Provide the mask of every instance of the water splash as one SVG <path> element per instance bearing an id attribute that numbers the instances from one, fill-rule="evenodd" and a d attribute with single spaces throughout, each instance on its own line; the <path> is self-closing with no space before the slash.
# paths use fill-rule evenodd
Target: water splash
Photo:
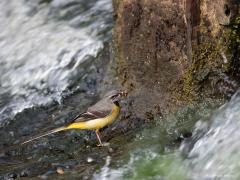
<path id="1" fill-rule="evenodd" d="M 103 48 L 103 44 L 109 37 L 109 27 L 111 27 L 112 7 L 110 0 L 91 1 L 87 7 L 85 1 L 54 0 L 49 3 L 39 3 L 39 1 L 29 1 L 25 2 L 24 0 L 14 1 L 3 0 L 0 3 L 1 10 L 0 14 L 0 24 L 1 28 L 0 37 L 0 70 L 1 74 L 0 79 L 0 127 L 6 123 L 18 113 L 27 108 L 48 104 L 54 102 L 60 103 L 62 98 L 62 94 L 67 91 L 69 87 L 75 83 L 80 81 L 90 68 L 93 60 Z M 72 11 L 79 9 L 80 7 L 82 11 Z"/>
<path id="2" fill-rule="evenodd" d="M 195 177 L 192 179 L 239 179 L 240 175 L 239 171 L 240 165 L 239 161 L 240 153 L 240 130 L 240 92 L 237 92 L 231 99 L 231 101 L 220 108 L 214 113 L 211 119 L 211 125 L 209 129 L 206 134 L 195 143 L 193 147 L 188 156 L 190 159 L 186 161 L 190 169 L 189 173 L 191 177 Z"/>

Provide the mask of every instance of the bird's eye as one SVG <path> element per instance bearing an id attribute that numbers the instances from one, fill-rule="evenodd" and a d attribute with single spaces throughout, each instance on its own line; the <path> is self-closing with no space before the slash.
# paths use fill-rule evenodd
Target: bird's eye
<path id="1" fill-rule="evenodd" d="M 117 95 L 119 94 L 111 96 L 111 99 L 113 99 L 119 96 Z"/>

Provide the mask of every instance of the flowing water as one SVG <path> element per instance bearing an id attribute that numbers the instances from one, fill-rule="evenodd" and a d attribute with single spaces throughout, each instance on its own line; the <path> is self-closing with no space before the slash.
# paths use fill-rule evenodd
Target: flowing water
<path id="1" fill-rule="evenodd" d="M 15 1 L 2 0 L 0 3 L 1 10 L 0 15 L 0 46 L 1 50 L 0 55 L 0 70 L 1 74 L 0 81 L 0 125 L 2 126 L 17 114 L 27 108 L 45 105 L 54 102 L 61 102 L 63 96 L 72 92 L 65 92 L 72 86 L 77 87 L 76 83 L 79 83 L 80 79 L 87 73 L 85 69 L 90 68 L 91 62 L 103 48 L 105 43 L 110 37 L 110 29 L 112 25 L 112 8 L 110 0 L 91 1 L 70 1 L 54 0 L 47 3 L 44 1 L 21 0 Z"/>
<path id="2" fill-rule="evenodd" d="M 105 166 L 99 171 L 94 174 L 94 179 L 102 178 L 103 179 L 169 179 L 173 180 L 178 179 L 210 180 L 214 179 L 239 179 L 240 175 L 239 171 L 240 165 L 239 159 L 240 155 L 240 107 L 240 92 L 237 92 L 228 103 L 213 111 L 212 107 L 208 105 L 201 105 L 194 108 L 186 107 L 187 111 L 183 110 L 174 116 L 179 121 L 172 121 L 171 117 L 164 120 L 172 123 L 162 123 L 155 127 L 150 129 L 144 130 L 141 134 L 136 136 L 133 142 L 127 144 L 127 151 L 118 162 L 112 162 L 110 157 L 106 158 Z M 196 122 L 195 127 L 192 127 L 192 137 L 185 137 L 181 143 L 177 143 L 174 138 L 179 137 L 179 133 L 184 134 L 182 127 L 173 122 L 178 122 L 183 119 L 183 127 L 188 129 L 189 121 Z"/>
<path id="3" fill-rule="evenodd" d="M 0 150 L 18 142 L 30 136 L 62 125 L 81 111 L 96 101 L 107 88 L 114 86 L 103 81 L 110 60 L 108 44 L 111 40 L 111 29 L 113 24 L 111 0 L 0 0 L 0 8 L 0 49 Z M 219 102 L 193 104 L 163 118 L 157 116 L 153 124 L 144 124 L 144 128 L 130 127 L 135 130 L 128 131 L 124 122 L 117 123 L 106 130 L 103 138 L 110 143 L 106 146 L 101 148 L 95 146 L 96 140 L 92 132 L 84 131 L 72 131 L 55 134 L 19 148 L 0 154 L 0 179 L 30 178 L 53 179 L 165 179 L 239 179 L 240 175 L 239 171 L 240 133 L 240 94 L 238 91 L 230 101 L 219 108 Z M 130 120 L 137 125 L 141 120 L 136 118 Z M 128 110 L 123 109 L 123 115 Z"/>

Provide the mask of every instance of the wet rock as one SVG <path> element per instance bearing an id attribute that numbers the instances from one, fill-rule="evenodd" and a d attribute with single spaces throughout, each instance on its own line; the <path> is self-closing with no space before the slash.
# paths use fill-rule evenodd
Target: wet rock
<path id="1" fill-rule="evenodd" d="M 233 65 L 231 56 L 233 52 L 229 51 L 229 33 L 223 24 L 230 24 L 236 18 L 239 11 L 239 3 L 233 0 L 195 1 L 191 0 L 181 1 L 168 0 L 162 1 L 148 1 L 126 0 L 123 1 L 113 0 L 116 23 L 113 34 L 114 42 L 114 50 L 117 63 L 118 76 L 125 87 L 132 90 L 132 95 L 134 99 L 133 111 L 144 119 L 144 113 L 152 110 L 155 106 L 159 106 L 162 112 L 166 112 L 190 101 L 197 100 L 206 97 L 225 98 L 231 96 L 240 84 L 236 82 L 237 76 L 232 73 L 236 63 Z"/>
<path id="2" fill-rule="evenodd" d="M 27 177 L 28 175 L 28 171 L 24 170 L 20 173 L 20 177 Z"/>
<path id="3" fill-rule="evenodd" d="M 129 1 L 114 1 L 114 5 L 116 13 L 116 25 L 114 29 L 114 37 L 115 49 L 117 60 L 118 73 L 124 85 L 133 90 L 133 95 L 135 100 L 133 110 L 135 112 L 141 117 L 145 117 L 145 112 L 150 111 L 156 106 L 159 106 L 164 112 L 168 104 L 169 91 L 172 89 L 171 85 L 174 84 L 181 75 L 187 64 L 187 60 L 186 33 L 185 24 L 182 18 L 184 14 L 183 8 L 179 4 L 174 1 L 141 1 L 131 0 Z"/>
<path id="4" fill-rule="evenodd" d="M 8 177 L 11 179 L 15 179 L 19 176 L 17 174 L 13 172 L 13 173 L 8 174 Z"/>
<path id="5" fill-rule="evenodd" d="M 231 33 L 232 29 L 222 26 L 225 24 L 230 24 L 236 17 L 239 6 L 237 2 L 233 0 L 207 1 L 200 3 L 200 1 L 194 1 L 188 0 L 186 6 L 186 19 L 188 39 L 188 52 L 190 62 L 189 67 L 184 74 L 182 87 L 184 94 L 188 96 L 188 99 L 194 99 L 201 94 L 201 97 L 205 96 L 210 97 L 221 98 L 230 97 L 235 92 L 239 85 L 236 80 L 237 75 L 233 75 L 233 67 L 237 66 L 233 64 L 232 51 L 230 47 L 232 43 Z"/>

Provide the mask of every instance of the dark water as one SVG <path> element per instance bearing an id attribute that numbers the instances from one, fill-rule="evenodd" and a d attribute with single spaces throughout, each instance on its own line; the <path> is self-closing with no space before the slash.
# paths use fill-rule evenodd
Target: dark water
<path id="1" fill-rule="evenodd" d="M 112 83 L 114 75 L 107 77 L 111 53 L 110 51 L 111 29 L 113 25 L 111 0 L 0 0 L 0 25 L 0 118 L 0 150 L 31 136 L 63 125 L 80 112 L 98 100 L 105 91 L 119 85 Z M 16 148 L 0 155 L 0 179 L 28 178 L 55 179 L 170 179 L 239 179 L 239 158 L 240 146 L 239 142 L 240 98 L 238 91 L 229 102 L 219 108 L 220 102 L 201 102 L 184 107 L 166 117 L 156 117 L 153 123 L 138 127 L 142 122 L 139 118 L 128 119 L 128 109 L 124 108 L 118 122 L 103 131 L 103 139 L 108 142 L 107 146 L 100 148 L 96 146 L 96 139 L 93 132 L 76 130 L 59 133 L 39 140 L 25 146 Z"/>

